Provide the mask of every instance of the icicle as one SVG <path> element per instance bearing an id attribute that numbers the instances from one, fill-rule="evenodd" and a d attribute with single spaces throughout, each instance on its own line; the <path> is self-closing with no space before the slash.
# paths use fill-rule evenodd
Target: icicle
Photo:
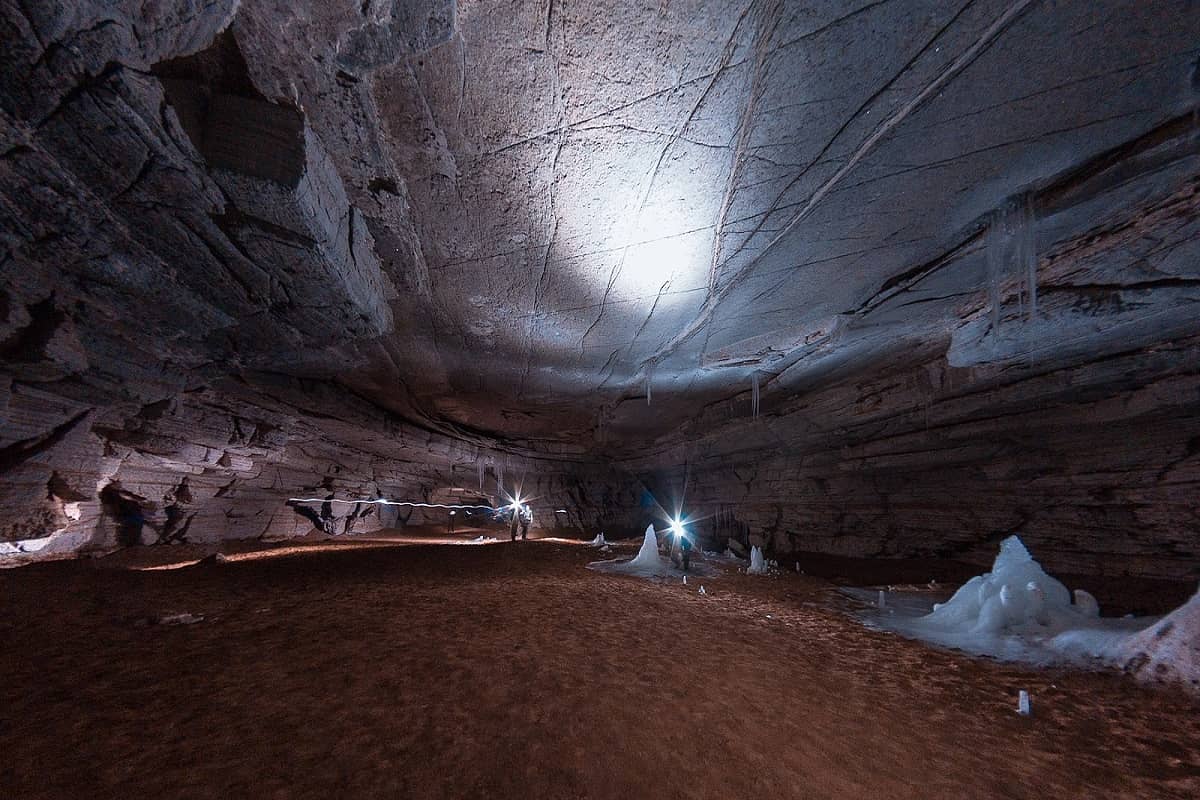
<path id="1" fill-rule="evenodd" d="M 760 390 L 759 377 L 757 371 L 752 373 L 752 415 L 755 419 L 759 416 L 760 398 Z"/>
<path id="2" fill-rule="evenodd" d="M 1018 314 L 1029 320 L 1035 319 L 1037 313 L 1038 291 L 1035 214 L 1031 195 L 1027 193 L 1009 200 L 1003 206 L 992 213 L 986 235 L 986 261 L 990 312 L 993 334 L 998 334 L 1001 318 L 1004 284 L 1007 279 L 1015 281 Z"/>
<path id="3" fill-rule="evenodd" d="M 483 460 L 477 457 L 476 463 L 477 467 L 479 489 L 482 491 L 484 483 L 485 466 Z"/>
<path id="4" fill-rule="evenodd" d="M 503 496 L 504 476 L 504 465 L 503 460 L 497 463 L 495 468 L 496 472 L 496 478 L 498 501 Z"/>
<path id="5" fill-rule="evenodd" d="M 1035 221 L 1031 196 L 1027 194 L 1019 200 L 1019 212 L 1017 224 L 1017 244 L 1018 266 L 1023 276 L 1028 301 L 1027 308 L 1029 320 L 1035 319 L 1037 314 L 1038 283 L 1037 268 L 1038 264 L 1035 235 Z"/>
<path id="6" fill-rule="evenodd" d="M 1001 286 L 1005 266 L 1004 251 L 1005 237 L 1004 233 L 1005 215 L 1003 209 L 992 212 L 986 236 L 986 262 L 990 313 L 993 337 L 999 333 L 1001 305 Z"/>
<path id="7" fill-rule="evenodd" d="M 1018 705 L 1018 713 L 1023 716 L 1031 716 L 1031 707 L 1030 696 L 1027 690 L 1019 690 Z"/>
<path id="8" fill-rule="evenodd" d="M 651 403 L 651 378 L 648 373 L 645 379 L 645 389 L 646 401 L 648 407 Z"/>

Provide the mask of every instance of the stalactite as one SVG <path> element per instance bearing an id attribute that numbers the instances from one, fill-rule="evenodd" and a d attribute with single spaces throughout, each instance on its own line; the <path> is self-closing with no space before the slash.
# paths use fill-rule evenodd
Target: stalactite
<path id="1" fill-rule="evenodd" d="M 998 335 L 1001 317 L 1001 303 L 1002 299 L 1001 288 L 1004 272 L 1005 261 L 1004 256 L 1004 241 L 1005 213 L 1003 209 L 998 209 L 992 213 L 986 236 L 986 257 L 989 309 L 993 337 Z"/>
<path id="2" fill-rule="evenodd" d="M 752 415 L 755 419 L 759 416 L 760 402 L 760 385 L 758 371 L 752 372 Z"/>
<path id="3" fill-rule="evenodd" d="M 986 235 L 986 257 L 989 309 L 993 336 L 998 334 L 1001 322 L 1004 287 L 1009 280 L 1015 284 L 1018 315 L 1030 321 L 1036 317 L 1038 301 L 1036 240 L 1036 221 L 1031 194 L 1026 193 L 1011 199 L 991 214 Z"/>
<path id="4" fill-rule="evenodd" d="M 1027 194 L 1019 199 L 1017 224 L 1015 232 L 1018 267 L 1025 283 L 1025 291 L 1027 299 L 1027 314 L 1030 321 L 1036 317 L 1038 296 L 1037 257 L 1035 235 L 1036 231 L 1032 200 L 1031 195 Z"/>

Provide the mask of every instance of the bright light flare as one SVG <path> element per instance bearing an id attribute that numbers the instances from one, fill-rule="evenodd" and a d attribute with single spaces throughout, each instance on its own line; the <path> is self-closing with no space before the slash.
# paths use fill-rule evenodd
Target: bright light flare
<path id="1" fill-rule="evenodd" d="M 684 527 L 685 523 L 683 519 L 676 517 L 670 520 L 670 532 L 679 539 L 687 535 Z"/>

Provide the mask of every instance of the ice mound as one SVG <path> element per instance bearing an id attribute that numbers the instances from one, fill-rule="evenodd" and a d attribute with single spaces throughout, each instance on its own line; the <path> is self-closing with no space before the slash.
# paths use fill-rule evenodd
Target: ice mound
<path id="1" fill-rule="evenodd" d="M 599 548 L 603 548 L 608 544 L 605 539 L 603 532 L 600 532 L 594 539 L 589 542 L 590 546 Z"/>
<path id="2" fill-rule="evenodd" d="M 757 545 L 751 548 L 750 560 L 750 564 L 747 570 L 747 574 L 767 574 L 768 568 L 761 550 Z"/>
<path id="3" fill-rule="evenodd" d="M 1114 655 L 1121 667 L 1141 680 L 1180 683 L 1194 692 L 1200 692 L 1200 590 L 1188 602 L 1145 630 L 1128 636 L 1115 647 Z"/>
<path id="4" fill-rule="evenodd" d="M 1081 609 L 1072 605 L 1070 593 L 1064 585 L 1046 573 L 1033 558 L 1017 536 L 1011 536 L 1003 541 L 991 572 L 973 578 L 961 587 L 947 603 L 935 606 L 934 611 L 922 620 L 922 625 L 931 629 L 952 632 L 990 633 L 1048 627 L 1056 623 L 1072 622 L 1083 616 Z"/>
<path id="5" fill-rule="evenodd" d="M 1086 591 L 1081 589 L 1074 590 L 1074 598 L 1076 610 L 1081 614 L 1087 617 L 1099 617 L 1099 606 L 1096 598 Z"/>
<path id="6" fill-rule="evenodd" d="M 646 529 L 642 545 L 636 557 L 629 561 L 607 561 L 593 562 L 587 565 L 589 569 L 608 573 L 633 575 L 643 577 L 666 576 L 671 573 L 671 566 L 669 562 L 663 560 L 659 553 L 657 538 L 652 523 Z"/>
<path id="7" fill-rule="evenodd" d="M 890 602 L 887 609 L 863 612 L 881 627 L 921 640 L 978 654 L 1038 664 L 1065 663 L 1086 666 L 1114 666 L 1135 674 L 1139 679 L 1176 682 L 1200 692 L 1200 591 L 1186 604 L 1161 620 L 1152 617 L 1112 619 L 1100 618 L 1097 600 L 1085 590 L 1075 590 L 1073 603 L 1066 587 L 1043 570 L 1015 535 L 1004 540 L 991 572 L 970 579 L 945 604 L 935 605 L 932 612 L 922 616 L 908 603 L 896 605 Z"/>

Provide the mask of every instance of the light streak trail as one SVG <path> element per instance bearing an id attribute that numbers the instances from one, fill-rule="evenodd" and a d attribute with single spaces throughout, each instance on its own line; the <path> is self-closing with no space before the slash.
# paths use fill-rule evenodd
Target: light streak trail
<path id="1" fill-rule="evenodd" d="M 497 508 L 505 508 L 510 506 L 495 507 L 487 505 L 467 505 L 396 501 L 384 499 L 369 499 L 351 500 L 332 498 L 289 498 L 287 502 L 308 503 L 337 503 L 356 504 L 360 503 L 427 508 L 460 509 L 480 509 L 497 510 Z"/>

